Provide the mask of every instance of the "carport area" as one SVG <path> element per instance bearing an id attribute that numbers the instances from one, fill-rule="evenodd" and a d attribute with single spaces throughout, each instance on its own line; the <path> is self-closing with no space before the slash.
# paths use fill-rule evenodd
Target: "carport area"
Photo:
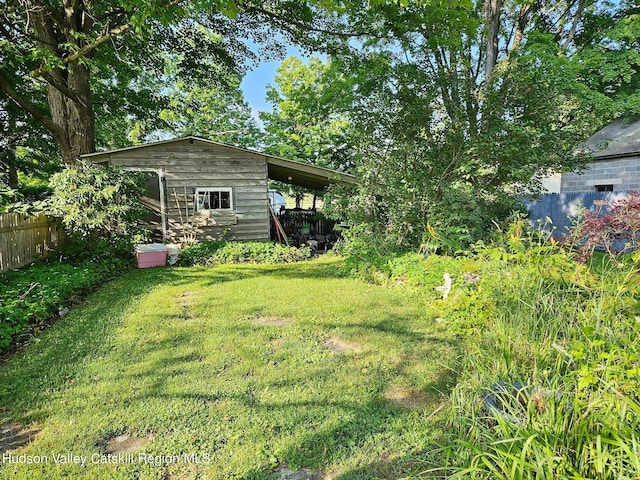
<path id="1" fill-rule="evenodd" d="M 271 239 L 297 246 L 308 244 L 312 249 L 323 250 L 330 249 L 338 238 L 334 230 L 334 222 L 324 217 L 321 211 L 317 210 L 314 203 L 311 208 L 287 208 L 279 211 L 274 210 L 271 216 Z M 276 157 L 267 156 L 268 179 L 306 188 L 315 192 L 324 192 L 328 186 L 338 183 L 356 184 L 356 176 L 325 168 Z"/>

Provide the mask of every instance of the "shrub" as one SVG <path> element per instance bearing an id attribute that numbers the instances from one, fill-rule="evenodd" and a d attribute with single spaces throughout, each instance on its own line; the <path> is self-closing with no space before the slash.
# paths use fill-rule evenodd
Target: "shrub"
<path id="1" fill-rule="evenodd" d="M 594 211 L 585 211 L 581 220 L 576 226 L 572 228 L 566 240 L 568 244 L 575 245 L 578 249 L 578 259 L 583 262 L 591 256 L 595 249 L 602 248 L 613 258 L 623 251 L 636 250 L 640 239 L 640 192 L 633 191 L 627 198 L 616 200 L 604 214 L 601 209 Z"/>
<path id="2" fill-rule="evenodd" d="M 49 202 L 45 214 L 59 217 L 68 231 L 71 243 L 66 253 L 71 254 L 75 251 L 83 259 L 91 258 L 95 259 L 103 253 L 107 257 L 120 256 L 127 257 L 132 254 L 135 243 L 144 243 L 146 233 L 139 227 L 139 221 L 147 209 L 139 202 L 143 194 L 145 178 L 142 174 L 127 172 L 115 167 L 97 167 L 85 162 L 80 162 L 76 165 L 69 166 L 52 177 L 51 184 L 55 190 Z"/>
<path id="3" fill-rule="evenodd" d="M 299 248 L 287 246 L 277 243 L 255 242 L 203 242 L 186 248 L 181 252 L 179 265 L 184 266 L 200 265 L 205 266 L 220 264 L 239 263 L 287 263 L 310 259 L 311 253 L 307 247 Z"/>
<path id="4" fill-rule="evenodd" d="M 442 317 L 456 327 L 469 327 L 471 333 L 463 344 L 465 353 L 461 358 L 459 381 L 452 393 L 449 414 L 451 435 L 439 451 L 447 460 L 447 466 L 439 471 L 449 478 L 521 479 L 528 478 L 636 478 L 640 475 L 637 447 L 640 440 L 640 397 L 637 393 L 640 378 L 637 336 L 640 332 L 636 299 L 639 293 L 634 270 L 624 273 L 615 268 L 597 273 L 574 261 L 560 247 L 523 246 L 511 236 L 504 240 L 497 256 L 495 247 L 482 248 L 478 258 L 484 262 L 479 269 L 482 312 L 466 309 L 456 296 Z M 507 395 L 503 414 L 490 409 L 485 400 L 492 386 L 498 383 L 531 385 L 531 394 L 523 397 L 514 393 Z"/>
<path id="5" fill-rule="evenodd" d="M 64 225 L 73 232 L 85 238 L 105 238 L 117 236 L 122 237 L 136 233 L 138 221 L 145 212 L 145 207 L 139 202 L 143 192 L 144 176 L 112 167 L 96 167 L 87 162 L 80 162 L 76 165 L 67 167 L 61 172 L 54 175 L 51 180 L 54 191 L 50 206 L 50 213 L 61 218 Z"/>

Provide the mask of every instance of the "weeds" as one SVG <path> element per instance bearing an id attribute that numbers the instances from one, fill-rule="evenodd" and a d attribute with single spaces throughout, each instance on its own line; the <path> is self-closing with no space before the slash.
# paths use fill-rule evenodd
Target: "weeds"
<path id="1" fill-rule="evenodd" d="M 103 258 L 97 261 L 89 260 L 75 264 L 58 262 L 33 264 L 27 268 L 0 273 L 0 351 L 7 349 L 14 342 L 22 340 L 43 327 L 51 318 L 62 316 L 69 306 L 97 286 L 131 268 L 133 261 L 117 258 Z"/>
<path id="2" fill-rule="evenodd" d="M 538 248 L 504 251 L 500 261 L 479 268 L 490 291 L 483 296 L 493 308 L 481 321 L 458 309 L 458 323 L 475 325 L 474 335 L 467 337 L 460 381 L 452 393 L 448 423 L 453 433 L 440 453 L 448 459 L 445 467 L 424 473 L 445 472 L 449 478 L 525 479 L 542 478 L 639 478 L 640 400 L 638 393 L 640 374 L 640 350 L 636 342 L 640 329 L 637 301 L 637 270 L 621 271 L 614 265 L 597 273 L 571 260 L 568 254 L 555 247 L 542 254 Z M 487 408 L 485 400 L 491 386 L 499 381 L 514 385 L 521 383 L 533 386 L 545 395 L 523 399 L 513 392 L 507 394 L 503 413 Z M 492 252 L 484 251 L 480 256 L 493 257 Z"/>
<path id="3" fill-rule="evenodd" d="M 485 242 L 472 245 L 470 255 L 451 257 L 399 253 L 353 270 L 367 280 L 420 287 L 428 313 L 458 338 L 460 349 L 458 382 L 450 396 L 447 417 L 449 435 L 429 454 L 441 460 L 441 467 L 424 470 L 420 477 L 508 479 L 573 478 L 640 478 L 640 348 L 637 341 L 640 330 L 638 274 L 634 260 L 595 253 L 589 263 L 578 263 L 573 252 L 564 249 L 547 235 L 527 229 L 523 218 L 517 216 L 509 226 Z M 451 274 L 453 289 L 445 301 L 433 291 L 445 272 Z"/>
<path id="4" fill-rule="evenodd" d="M 295 248 L 276 243 L 254 242 L 204 242 L 188 247 L 182 251 L 180 258 L 180 266 L 191 266 L 195 265 L 208 266 L 221 264 L 246 263 L 262 264 L 267 263 L 287 263 L 309 259 L 311 255 L 309 248 Z"/>

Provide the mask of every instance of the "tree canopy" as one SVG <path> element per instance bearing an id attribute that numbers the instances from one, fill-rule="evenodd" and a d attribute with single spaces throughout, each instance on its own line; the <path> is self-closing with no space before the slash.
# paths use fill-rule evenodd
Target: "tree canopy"
<path id="1" fill-rule="evenodd" d="M 325 42 L 331 63 L 313 88 L 284 89 L 299 81 L 299 72 L 289 69 L 281 72 L 279 97 L 271 97 L 280 126 L 290 120 L 285 107 L 305 105 L 302 111 L 311 111 L 309 89 L 321 99 L 323 113 L 313 125 L 318 129 L 330 115 L 338 115 L 350 124 L 350 146 L 355 155 L 361 185 L 357 196 L 350 196 L 346 206 L 354 218 L 374 222 L 395 244 L 417 246 L 430 235 L 430 225 L 475 239 L 489 223 L 514 208 L 513 197 L 541 192 L 541 181 L 547 174 L 579 168 L 585 159 L 573 155 L 577 144 L 616 115 L 638 113 L 638 10 L 631 2 L 579 1 L 504 2 L 500 0 L 481 0 L 472 5 L 408 4 L 356 2 L 328 29 L 346 31 L 347 25 L 356 25 L 363 34 L 356 39 L 347 36 Z M 284 143 L 298 153 L 300 138 L 280 133 Z M 312 131 L 307 118 L 304 130 Z M 276 126 L 271 115 L 268 126 Z"/>
<path id="2" fill-rule="evenodd" d="M 167 99 L 165 71 L 169 58 L 174 68 L 172 74 L 195 80 L 207 80 L 218 88 L 226 86 L 224 82 L 232 73 L 239 74 L 239 59 L 252 56 L 229 32 L 232 24 L 225 20 L 238 9 L 233 0 L 214 0 L 198 3 L 175 1 L 128 2 L 115 0 L 97 2 L 81 1 L 53 3 L 39 0 L 21 1 L 9 0 L 0 13 L 0 90 L 7 115 L 11 116 L 10 124 L 35 124 L 41 128 L 42 134 L 55 140 L 65 163 L 73 163 L 81 154 L 94 152 L 97 140 L 101 146 L 121 146 L 128 132 L 121 125 L 135 125 L 138 120 L 151 129 L 157 127 L 152 121 L 166 104 Z"/>
<path id="3" fill-rule="evenodd" d="M 573 155 L 574 145 L 615 116 L 640 112 L 640 10 L 631 0 L 482 0 L 453 2 L 361 0 L 207 0 L 200 2 L 153 0 L 144 2 L 119 0 L 62 2 L 8 0 L 0 15 L 0 107 L 5 165 L 20 165 L 20 148 L 38 149 L 54 138 L 66 163 L 73 163 L 82 153 L 148 139 L 153 133 L 197 134 L 245 146 L 265 147 L 272 153 L 335 168 L 357 170 L 361 180 L 360 190 L 350 197 L 349 208 L 354 219 L 371 219 L 399 245 L 418 245 L 434 226 L 477 234 L 489 220 L 510 208 L 511 197 L 538 191 L 544 174 L 580 167 L 581 160 Z M 296 43 L 309 52 L 322 52 L 328 61 L 291 59 L 283 63 L 267 95 L 275 110 L 262 116 L 267 135 L 263 140 L 238 87 L 243 71 L 257 56 L 242 42 L 248 38 L 262 49 L 256 55 L 279 55 L 284 43 Z"/>

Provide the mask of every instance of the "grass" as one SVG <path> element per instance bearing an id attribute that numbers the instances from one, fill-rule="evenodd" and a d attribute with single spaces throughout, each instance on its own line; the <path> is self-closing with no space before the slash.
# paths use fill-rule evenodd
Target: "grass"
<path id="1" fill-rule="evenodd" d="M 613 260 L 596 255 L 588 266 L 573 262 L 571 252 L 511 235 L 503 242 L 475 248 L 475 254 L 457 258 L 408 254 L 380 260 L 357 270 L 369 283 L 345 275 L 345 265 L 337 257 L 296 264 L 173 268 L 132 272 L 103 288 L 0 368 L 0 448 L 6 427 L 39 434 L 0 466 L 0 478 L 196 478 L 277 479 L 277 468 L 304 469 L 332 479 L 460 478 L 523 479 L 640 478 L 640 313 L 638 271 L 632 257 Z M 487 407 L 485 396 L 498 385 L 523 385 L 523 392 L 497 400 L 509 414 L 503 416 Z M 120 463 L 100 464 L 114 449 L 115 438 L 138 443 L 140 450 Z M 56 464 L 53 456 L 68 453 L 87 457 L 89 466 Z M 453 288 L 445 301 L 439 290 L 445 271 L 453 279 Z M 46 458 L 46 465 L 24 465 L 22 459 Z"/>
<path id="2" fill-rule="evenodd" d="M 526 250 L 498 259 L 494 258 L 481 268 L 485 286 L 491 289 L 491 295 L 476 290 L 474 299 L 485 304 L 480 312 L 455 310 L 459 322 L 469 327 L 470 339 L 461 362 L 458 382 L 452 393 L 448 411 L 450 428 L 441 451 L 448 459 L 444 468 L 424 472 L 445 474 L 447 478 L 473 478 L 513 480 L 547 478 L 578 479 L 595 478 L 599 479 L 640 478 L 640 399 L 638 395 L 640 351 L 637 340 L 640 333 L 638 271 L 633 264 L 613 263 L 596 257 L 589 267 L 572 262 L 567 253 L 555 248 Z M 491 385 L 500 381 L 530 385 L 530 393 L 523 401 L 514 393 L 504 400 L 505 417 L 487 411 L 483 401 Z"/>
<path id="3" fill-rule="evenodd" d="M 442 408 L 455 382 L 457 354 L 454 338 L 428 314 L 424 296 L 415 291 L 377 286 L 345 276 L 339 260 L 333 259 L 290 265 L 221 266 L 212 268 L 164 268 L 130 272 L 97 292 L 0 368 L 0 423 L 14 422 L 40 430 L 34 441 L 11 453 L 29 459 L 46 459 L 49 463 L 25 464 L 18 460 L 0 464 L 0 478 L 123 478 L 149 478 L 270 479 L 276 467 L 305 468 L 341 479 L 397 478 L 438 465 L 429 452 L 443 434 Z M 141 439 L 145 447 L 120 463 L 106 463 L 109 442 L 122 434 Z M 54 454 L 86 456 L 87 465 L 54 463 Z"/>

